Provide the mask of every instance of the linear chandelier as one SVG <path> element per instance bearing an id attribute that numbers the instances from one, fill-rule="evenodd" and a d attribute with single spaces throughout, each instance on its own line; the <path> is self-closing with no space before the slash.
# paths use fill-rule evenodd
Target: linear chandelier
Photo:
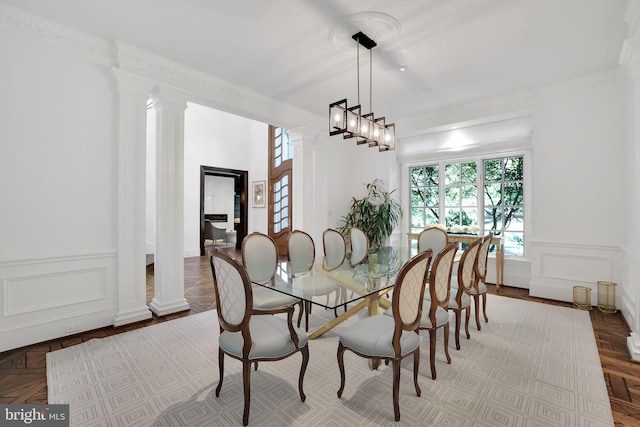
<path id="1" fill-rule="evenodd" d="M 395 138 L 395 124 L 385 124 L 385 117 L 375 118 L 374 113 L 362 114 L 360 100 L 360 69 L 359 54 L 361 45 L 370 51 L 370 74 L 369 78 L 370 86 L 369 90 L 370 98 L 369 106 L 372 111 L 372 48 L 378 44 L 360 31 L 351 37 L 356 41 L 357 53 L 357 68 L 358 102 L 356 106 L 348 107 L 346 98 L 336 102 L 329 104 L 329 118 L 330 136 L 342 134 L 344 139 L 357 138 L 357 144 L 367 144 L 371 147 L 378 147 L 380 151 L 386 151 L 395 150 L 396 143 Z"/>

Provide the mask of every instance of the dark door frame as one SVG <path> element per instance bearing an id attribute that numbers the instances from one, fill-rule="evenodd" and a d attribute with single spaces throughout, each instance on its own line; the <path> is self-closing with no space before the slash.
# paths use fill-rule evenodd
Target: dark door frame
<path id="1" fill-rule="evenodd" d="M 247 207 L 248 181 L 248 171 L 222 168 L 201 165 L 200 170 L 200 250 L 201 257 L 205 255 L 204 238 L 204 225 L 205 215 L 204 208 L 205 176 L 216 176 L 234 178 L 234 183 L 235 193 L 240 195 L 240 214 L 239 212 L 240 223 L 234 223 L 234 228 L 237 234 L 236 243 L 236 249 L 240 249 L 242 240 L 246 236 L 247 232 L 248 211 Z"/>

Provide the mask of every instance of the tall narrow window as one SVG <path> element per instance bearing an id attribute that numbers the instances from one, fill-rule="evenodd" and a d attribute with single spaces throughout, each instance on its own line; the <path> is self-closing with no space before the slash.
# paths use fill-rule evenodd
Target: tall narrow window
<path id="1" fill-rule="evenodd" d="M 478 225 L 478 199 L 477 182 L 478 178 L 476 162 L 448 164 L 445 167 L 445 215 L 447 227 Z"/>
<path id="2" fill-rule="evenodd" d="M 418 232 L 423 229 L 426 225 L 433 224 L 438 224 L 440 216 L 439 209 L 440 204 L 439 199 L 439 172 L 438 165 L 430 165 L 412 168 L 410 172 L 411 184 L 411 232 Z"/>
<path id="3" fill-rule="evenodd" d="M 286 130 L 278 127 L 269 126 L 269 147 L 270 151 L 269 174 L 269 195 L 268 200 L 270 200 L 268 213 L 269 215 L 269 234 L 276 242 L 280 256 L 287 256 L 287 239 L 289 231 L 291 231 L 291 217 L 292 209 L 291 205 L 292 165 L 292 143 Z"/>
<path id="4" fill-rule="evenodd" d="M 484 230 L 503 233 L 505 253 L 522 256 L 524 248 L 524 201 L 523 192 L 524 188 L 523 179 L 523 157 L 510 157 L 506 158 L 484 160 L 485 191 L 484 198 Z"/>

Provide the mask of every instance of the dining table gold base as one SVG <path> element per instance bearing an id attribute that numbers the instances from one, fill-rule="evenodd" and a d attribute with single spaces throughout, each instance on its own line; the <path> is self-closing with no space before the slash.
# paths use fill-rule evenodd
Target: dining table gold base
<path id="1" fill-rule="evenodd" d="M 391 306 L 391 302 L 385 298 L 381 298 L 381 295 L 387 293 L 389 290 L 384 290 L 365 297 L 360 302 L 332 320 L 321 326 L 309 335 L 309 339 L 316 339 L 346 320 L 350 317 L 367 306 L 368 316 L 379 314 L 379 308 L 387 309 Z"/>

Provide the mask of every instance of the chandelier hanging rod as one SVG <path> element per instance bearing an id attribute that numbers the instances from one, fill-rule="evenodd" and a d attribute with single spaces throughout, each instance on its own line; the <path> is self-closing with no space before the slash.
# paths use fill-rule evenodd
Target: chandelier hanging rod
<path id="1" fill-rule="evenodd" d="M 395 150 L 395 124 L 385 124 L 385 117 L 374 118 L 372 99 L 372 48 L 377 46 L 376 42 L 360 31 L 351 36 L 356 41 L 357 57 L 357 90 L 358 102 L 356 106 L 348 107 L 346 98 L 329 105 L 330 136 L 342 134 L 345 139 L 356 137 L 357 144 L 367 144 L 371 147 L 377 146 L 380 151 Z M 370 51 L 370 92 L 370 114 L 361 114 L 360 93 L 360 74 L 359 51 L 361 45 Z"/>

